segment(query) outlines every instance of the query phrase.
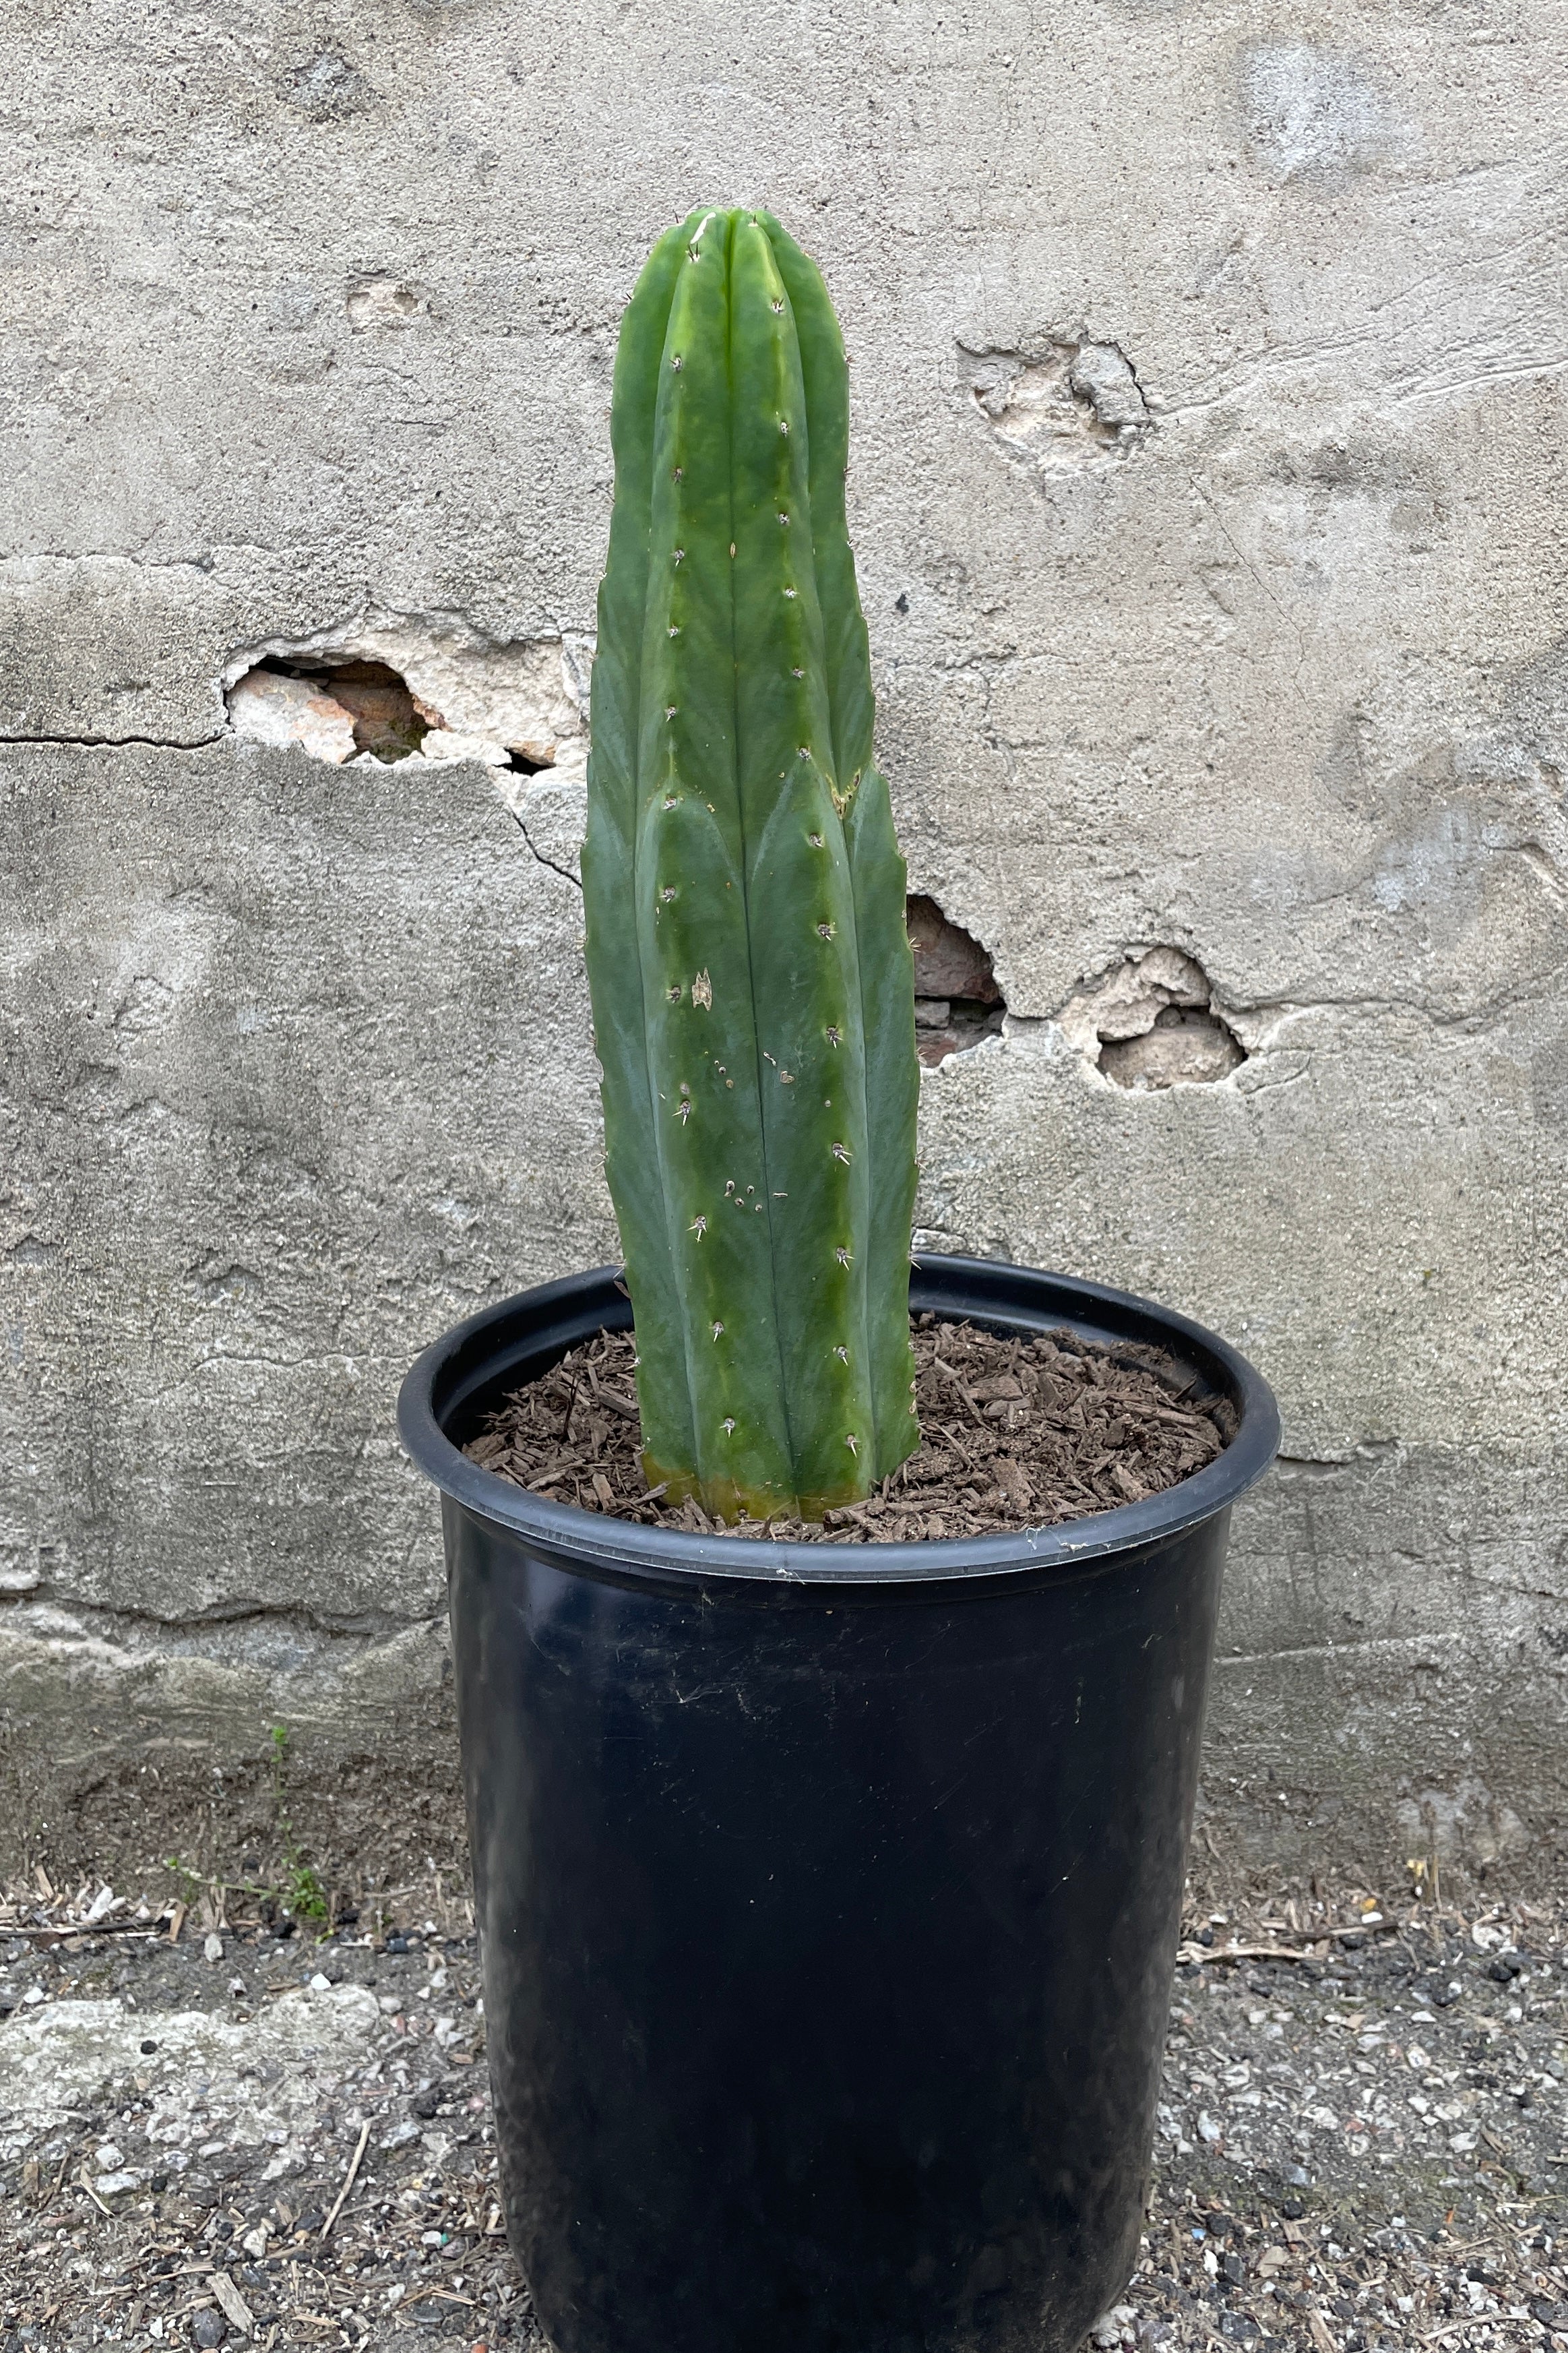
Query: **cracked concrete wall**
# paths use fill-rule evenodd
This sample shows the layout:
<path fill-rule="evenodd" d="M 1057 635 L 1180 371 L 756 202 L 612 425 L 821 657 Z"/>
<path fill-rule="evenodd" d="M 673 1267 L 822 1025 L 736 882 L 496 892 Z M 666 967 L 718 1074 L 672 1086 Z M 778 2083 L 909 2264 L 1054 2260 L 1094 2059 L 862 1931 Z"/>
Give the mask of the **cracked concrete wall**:
<path fill-rule="evenodd" d="M 436 1514 L 391 1440 L 395 1379 L 424 1338 L 499 1292 L 611 1253 L 574 879 L 581 766 L 521 776 L 468 760 L 331 766 L 230 733 L 221 690 L 253 652 L 375 626 L 451 632 L 477 651 L 590 642 L 610 482 L 606 405 L 617 315 L 656 229 L 702 195 L 770 202 L 824 261 L 855 363 L 852 506 L 896 809 L 917 889 L 993 951 L 1006 1028 L 922 1082 L 925 1238 L 1082 1271 L 1160 1295 L 1237 1338 L 1280 1392 L 1288 1462 L 1238 1517 L 1207 1757 L 1209 1836 L 1260 1870 L 1396 1870 L 1408 1853 L 1541 1873 L 1561 1859 L 1568 1807 L 1563 1350 L 1568 721 L 1562 213 L 1568 26 L 1563 0 L 1311 0 L 1281 20 L 1248 0 L 1120 0 L 1048 18 L 1025 5 L 699 9 L 675 44 L 658 10 L 597 5 L 541 27 L 484 0 L 401 0 L 372 19 L 305 4 L 163 19 L 62 3 L 39 22 L 9 82 L 1 727 L 6 837 L 0 1295 L 7 1354 L 0 1632 L 23 1847 L 127 1840 L 251 1757 L 279 1715 L 321 1775 L 372 1753 L 449 1790 Z M 1247 1060 L 1211 1084 L 1116 1085 L 1057 1018 L 1150 947 L 1193 959 Z"/>

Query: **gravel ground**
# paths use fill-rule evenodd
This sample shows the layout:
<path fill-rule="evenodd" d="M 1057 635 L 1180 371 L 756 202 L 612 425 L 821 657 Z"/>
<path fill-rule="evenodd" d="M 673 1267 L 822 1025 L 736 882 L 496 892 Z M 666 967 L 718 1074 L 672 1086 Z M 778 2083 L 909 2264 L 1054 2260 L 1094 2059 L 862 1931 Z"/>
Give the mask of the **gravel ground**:
<path fill-rule="evenodd" d="M 0 1926 L 0 2353 L 87 2345 L 387 2347 L 412 2353 L 434 2336 L 524 2353 L 542 2344 L 500 2232 L 471 1926 L 460 1902 L 317 1937 L 223 1918 L 220 1904 L 178 1918 L 83 1891 L 73 1904 L 13 1889 Z M 1094 2340 L 1101 2348 L 1367 2353 L 1438 2344 L 1457 2353 L 1568 2346 L 1568 1910 L 1497 1909 L 1476 1920 L 1421 1906 L 1394 1916 L 1364 1900 L 1190 1923 L 1176 1986 L 1159 2130 L 1155 2197 L 1139 2274 Z"/>

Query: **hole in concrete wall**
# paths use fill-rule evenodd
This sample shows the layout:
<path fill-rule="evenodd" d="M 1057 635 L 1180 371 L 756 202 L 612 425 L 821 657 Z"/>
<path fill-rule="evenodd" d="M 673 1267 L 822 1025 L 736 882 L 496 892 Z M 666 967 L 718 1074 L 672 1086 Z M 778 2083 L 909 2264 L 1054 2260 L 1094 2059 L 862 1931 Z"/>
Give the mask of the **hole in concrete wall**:
<path fill-rule="evenodd" d="M 1212 1082 L 1229 1074 L 1247 1057 L 1227 1024 L 1210 1011 L 1170 1005 L 1160 1009 L 1150 1030 L 1130 1039 L 1106 1040 L 1100 1054 L 1099 1067 L 1122 1087 L 1148 1089 L 1184 1082 Z"/>
<path fill-rule="evenodd" d="M 361 752 L 388 765 L 419 753 L 432 731 L 446 731 L 443 714 L 413 692 L 405 680 L 386 663 L 370 660 L 312 664 L 268 659 L 244 674 L 227 692 L 229 718 L 238 733 L 272 742 L 297 742 L 315 756 L 340 764 Z M 531 775 L 553 765 L 552 759 L 502 746 L 503 755 L 488 764 Z"/>
<path fill-rule="evenodd" d="M 915 1010 L 917 1046 L 921 1060 L 932 1068 L 953 1053 L 970 1050 L 986 1037 L 1000 1033 L 1006 1007 L 994 975 L 990 953 L 968 933 L 948 920 L 933 898 L 912 894 L 907 901 L 906 919 L 915 962 Z"/>
<path fill-rule="evenodd" d="M 342 742 L 342 724 L 339 712 L 347 718 L 354 749 L 390 764 L 417 752 L 431 726 L 441 724 L 440 714 L 414 696 L 405 679 L 387 663 L 372 660 L 311 664 L 270 659 L 263 662 L 236 683 L 228 697 L 231 718 L 254 703 L 283 712 L 308 709 L 318 713 L 321 723 L 333 731 L 333 742 Z"/>
<path fill-rule="evenodd" d="M 1163 945 L 1136 952 L 1072 999 L 1057 1018 L 1068 1039 L 1113 1082 L 1136 1092 L 1168 1088 L 1180 1083 L 1213 1083 L 1226 1078 L 1247 1059 L 1245 1049 L 1215 1003 L 1208 977 L 1196 961 L 1174 947 Z"/>
<path fill-rule="evenodd" d="M 351 280 L 345 298 L 345 306 L 353 333 L 363 333 L 378 328 L 405 329 L 428 312 L 428 301 L 422 290 L 386 275 L 368 274 Z"/>
<path fill-rule="evenodd" d="M 991 349 L 970 354 L 978 362 L 970 378 L 971 397 L 1004 447 L 1045 472 L 1079 471 L 1125 460 L 1151 431 L 1152 421 L 1133 368 L 1118 345 L 1092 341 L 1080 332 L 1044 338 L 1037 347 L 1010 351 Z"/>
<path fill-rule="evenodd" d="M 489 640 L 452 615 L 405 616 L 375 612 L 303 638 L 266 640 L 233 659 L 222 681 L 234 733 L 275 744 L 296 744 L 310 755 L 338 765 L 362 756 L 384 763 L 477 760 L 493 768 L 532 776 L 586 751 L 577 664 L 561 639 Z"/>

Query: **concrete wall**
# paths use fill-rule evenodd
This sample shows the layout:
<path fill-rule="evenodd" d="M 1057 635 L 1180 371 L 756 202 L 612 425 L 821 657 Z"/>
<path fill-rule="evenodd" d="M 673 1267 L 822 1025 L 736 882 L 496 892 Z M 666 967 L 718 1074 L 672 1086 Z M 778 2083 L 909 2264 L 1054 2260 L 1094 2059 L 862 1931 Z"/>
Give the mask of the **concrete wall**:
<path fill-rule="evenodd" d="M 5 231 L 4 988 L 0 1277 L 5 1362 L 0 1623 L 13 1782 L 5 1835 L 26 1857 L 224 1834 L 224 1807 L 280 1717 L 322 1802 L 352 1770 L 375 1820 L 423 1805 L 414 1848 L 452 1833 L 437 1513 L 392 1438 L 395 1384 L 420 1343 L 490 1296 L 612 1253 L 580 946 L 581 694 L 609 504 L 607 396 L 617 316 L 656 230 L 703 195 L 769 202 L 820 259 L 844 316 L 855 374 L 852 508 L 896 807 L 916 887 L 990 946 L 1010 1007 L 1005 1034 L 927 1074 L 922 1099 L 925 1238 L 1088 1272 L 1158 1294 L 1233 1335 L 1279 1388 L 1289 1461 L 1238 1519 L 1208 1755 L 1209 1839 L 1261 1871 L 1395 1870 L 1408 1854 L 1545 1872 L 1568 1819 L 1562 1310 L 1568 1117 L 1563 138 L 1568 14 L 1561 0 L 951 5 L 585 6 L 561 18 L 464 0 L 212 7 L 182 18 L 62 0 L 12 61 Z M 234 733 L 222 693 L 264 651 L 314 644 L 397 654 L 465 702 L 445 758 L 339 765 Z M 1194 959 L 1247 1060 L 1215 1082 L 1131 1092 L 1095 1067 L 1097 989 L 1155 945 Z M 534 776 L 504 767 L 507 696 L 541 699 L 558 764 Z"/>

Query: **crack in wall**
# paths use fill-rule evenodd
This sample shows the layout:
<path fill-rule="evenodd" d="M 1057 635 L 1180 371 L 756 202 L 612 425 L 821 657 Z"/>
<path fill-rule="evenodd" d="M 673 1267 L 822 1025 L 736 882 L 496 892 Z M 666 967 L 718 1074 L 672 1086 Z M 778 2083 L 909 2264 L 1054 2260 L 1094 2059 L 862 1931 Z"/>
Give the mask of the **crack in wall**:
<path fill-rule="evenodd" d="M 1322 995 L 1305 997 L 1269 996 L 1248 999 L 1245 1010 L 1249 1018 L 1270 1013 L 1282 1016 L 1341 1011 L 1382 1015 L 1399 1013 L 1411 1015 L 1439 1029 L 1483 1028 L 1525 1004 L 1559 993 L 1568 976 L 1567 957 L 1512 988 L 1500 992 L 1472 1008 L 1445 1011 L 1420 998 L 1397 995 Z"/>
<path fill-rule="evenodd" d="M 568 869 L 559 865 L 537 847 L 528 830 L 527 825 L 521 814 L 514 808 L 511 813 L 529 849 L 535 860 L 570 884 L 581 895 L 583 887 L 580 878 Z"/>
<path fill-rule="evenodd" d="M 1224 1020 L 1237 1029 L 1249 1062 L 1254 1057 L 1274 1050 L 1279 1025 L 1291 1018 L 1342 1012 L 1373 1017 L 1409 1016 L 1437 1030 L 1478 1034 L 1522 1008 L 1558 997 L 1568 982 L 1567 957 L 1470 1007 L 1445 1009 L 1419 997 L 1395 994 L 1263 995 L 1225 1002 Z M 1089 992 L 1079 990 L 1059 1010 L 1049 1014 L 1025 1014 L 1008 1009 L 1007 1036 L 1024 1042 L 1063 1029 L 1063 1016 L 1080 1007 Z M 1304 1073 L 1299 1070 L 1282 1081 L 1248 1080 L 1248 1087 L 1259 1091 L 1267 1084 L 1292 1083 Z M 1094 1044 L 1080 1035 L 1072 1040 L 1093 1061 Z M 1276 1017 L 1273 1025 L 1266 1029 L 1266 1017 Z M 1129 959 L 1145 952 L 1128 950 Z"/>
<path fill-rule="evenodd" d="M 205 748 L 225 740 L 225 731 L 195 739 L 173 739 L 137 734 L 116 736 L 7 733 L 0 734 L 0 743 L 24 747 L 62 746 L 73 748 L 119 748 L 140 747 L 168 749 L 188 752 Z"/>
<path fill-rule="evenodd" d="M 1216 1653 L 1215 1666 L 1259 1668 L 1296 1660 L 1352 1658 L 1363 1654 L 1419 1654 L 1432 1649 L 1458 1645 L 1468 1638 L 1463 1629 L 1451 1629 L 1436 1633 L 1424 1633 L 1418 1636 L 1364 1637 L 1343 1642 L 1323 1642 L 1281 1647 L 1259 1652 Z"/>
<path fill-rule="evenodd" d="M 242 1601 L 177 1618 L 150 1610 L 130 1609 L 78 1600 L 41 1584 L 23 1593 L 0 1594 L 0 1634 L 12 1630 L 41 1642 L 97 1641 L 120 1647 L 141 1637 L 146 1655 L 155 1655 L 151 1645 L 159 1637 L 193 1640 L 217 1631 L 238 1635 L 252 1628 L 283 1635 L 292 1631 L 321 1641 L 368 1648 L 445 1625 L 445 1610 L 405 1617 L 385 1611 L 358 1611 L 340 1620 L 297 1602 Z"/>
<path fill-rule="evenodd" d="M 205 575 L 215 568 L 216 557 L 213 554 L 181 556 L 162 559 L 144 556 L 121 550 L 63 550 L 44 548 L 18 553 L 4 560 L 12 565 L 43 564 L 80 565 L 92 564 L 122 565 L 136 570 L 159 571 L 192 570 Z M 273 554 L 279 551 L 265 549 L 252 552 Z"/>
<path fill-rule="evenodd" d="M 1344 1454 L 1321 1457 L 1297 1457 L 1282 1452 L 1276 1457 L 1276 1468 L 1290 1477 L 1309 1479 L 1331 1477 L 1381 1467 L 1389 1461 L 1398 1461 L 1404 1452 L 1401 1440 L 1392 1438 L 1362 1440 Z"/>

